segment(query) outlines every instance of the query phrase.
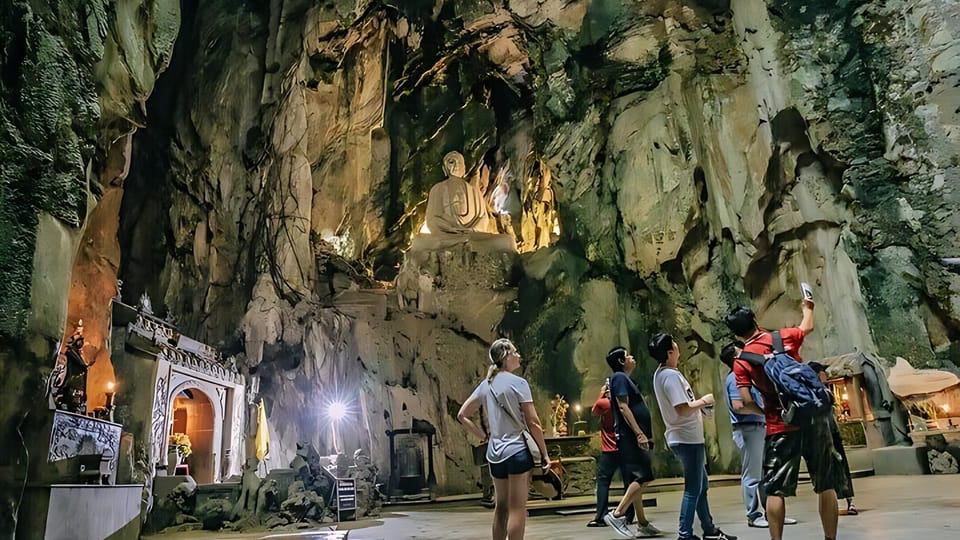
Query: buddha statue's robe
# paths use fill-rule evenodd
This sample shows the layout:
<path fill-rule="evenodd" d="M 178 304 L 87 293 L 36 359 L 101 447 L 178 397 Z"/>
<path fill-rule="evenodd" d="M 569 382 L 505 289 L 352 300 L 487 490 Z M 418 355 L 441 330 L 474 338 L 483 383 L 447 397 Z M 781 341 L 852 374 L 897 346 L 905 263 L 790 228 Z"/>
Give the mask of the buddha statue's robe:
<path fill-rule="evenodd" d="M 477 187 L 462 178 L 450 177 L 435 185 L 429 192 L 426 216 L 426 223 L 430 234 L 465 234 L 473 232 L 488 232 L 488 222 L 489 218 L 484 197 Z"/>

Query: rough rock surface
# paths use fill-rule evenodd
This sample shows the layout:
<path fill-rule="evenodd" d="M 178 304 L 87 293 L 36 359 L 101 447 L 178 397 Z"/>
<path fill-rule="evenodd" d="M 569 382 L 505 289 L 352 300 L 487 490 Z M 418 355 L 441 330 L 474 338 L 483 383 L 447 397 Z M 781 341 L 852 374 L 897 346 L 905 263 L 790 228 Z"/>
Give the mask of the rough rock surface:
<path fill-rule="evenodd" d="M 948 0 L 815 2 L 756 1 L 488 0 L 397 2 L 280 0 L 272 3 L 180 2 L 75 2 L 83 17 L 60 17 L 47 4 L 18 0 L 2 8 L 3 74 L 0 144 L 0 355 L 3 434 L 13 434 L 24 404 L 39 396 L 53 343 L 82 315 L 95 365 L 91 386 L 112 375 L 104 337 L 117 273 L 127 302 L 146 292 L 191 335 L 244 357 L 244 371 L 266 400 L 278 461 L 284 467 L 302 439 L 332 451 L 334 436 L 322 421 L 323 404 L 338 397 L 355 404 L 355 421 L 336 435 L 337 443 L 367 448 L 382 473 L 388 470 L 384 430 L 424 420 L 437 428 L 437 478 L 444 492 L 472 491 L 477 473 L 454 415 L 485 367 L 485 347 L 496 333 L 515 337 L 541 405 L 556 392 L 588 404 L 605 376 L 602 354 L 614 344 L 628 344 L 640 359 L 639 386 L 649 395 L 652 367 L 643 347 L 654 330 L 670 330 L 682 344 L 682 365 L 697 393 L 721 390 L 722 372 L 714 358 L 728 337 L 721 318 L 734 305 L 749 301 L 767 326 L 796 323 L 800 280 L 814 284 L 818 302 L 816 327 L 803 352 L 808 359 L 860 349 L 953 370 L 960 361 L 960 273 L 940 260 L 960 256 L 960 68 L 960 6 Z M 440 157 L 452 148 L 463 151 L 471 179 L 488 191 L 497 172 L 510 162 L 513 220 L 522 246 L 516 274 L 489 297 L 465 288 L 434 309 L 420 302 L 433 285 L 397 279 L 406 249 L 422 224 L 427 192 L 441 178 Z M 738 459 L 721 406 L 707 428 L 711 466 L 730 470 Z M 675 461 L 662 448 L 656 460 L 661 474 L 677 471 Z"/>
<path fill-rule="evenodd" d="M 6 441 L 20 441 L 0 448 L 0 468 L 6 471 L 23 471 L 29 455 L 42 455 L 46 447 L 32 447 L 34 416 L 46 414 L 45 385 L 58 341 L 71 333 L 79 317 L 94 338 L 85 354 L 90 359 L 108 357 L 109 301 L 116 291 L 116 225 L 126 170 L 122 165 L 130 149 L 130 133 L 144 124 L 145 103 L 169 61 L 180 24 L 179 0 L 149 0 L 145 2 L 82 0 L 63 2 L 12 0 L 0 6 L 0 131 L 0 373 L 0 432 Z M 17 486 L 23 482 L 18 474 L 3 474 L 0 483 L 0 531 L 14 535 Z M 73 269 L 89 269 L 90 279 L 76 297 L 84 306 L 68 317 L 68 300 L 77 286 Z M 98 386 L 99 394 L 89 405 L 102 405 L 103 380 L 96 372 L 110 368 L 108 360 L 93 368 L 87 382 Z"/>

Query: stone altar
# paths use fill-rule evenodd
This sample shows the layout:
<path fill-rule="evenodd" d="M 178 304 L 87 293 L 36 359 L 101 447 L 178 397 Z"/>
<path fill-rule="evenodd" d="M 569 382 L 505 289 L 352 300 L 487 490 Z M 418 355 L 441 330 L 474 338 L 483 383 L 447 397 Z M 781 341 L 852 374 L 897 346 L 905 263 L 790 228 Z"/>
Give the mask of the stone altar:
<path fill-rule="evenodd" d="M 907 426 L 904 409 L 891 390 L 893 383 L 888 383 L 887 373 L 888 369 L 883 359 L 871 354 L 858 351 L 839 356 L 826 358 L 820 361 L 826 368 L 828 378 L 839 383 L 848 393 L 851 417 L 846 419 L 838 418 L 842 428 L 844 422 L 862 424 L 859 436 L 854 426 L 848 426 L 843 434 L 852 436 L 843 438 L 851 444 L 865 444 L 872 449 L 899 444 L 907 444 Z"/>
<path fill-rule="evenodd" d="M 563 469 L 562 485 L 563 487 L 559 498 L 594 494 L 596 485 L 596 460 L 591 452 L 590 445 L 591 436 L 566 436 L 562 437 L 546 437 L 545 441 L 548 452 L 552 460 L 559 461 Z"/>
<path fill-rule="evenodd" d="M 142 484 L 129 482 L 126 476 L 117 479 L 118 464 L 120 457 L 122 426 L 105 420 L 61 410 L 49 410 L 32 418 L 28 444 L 38 458 L 30 460 L 23 494 L 22 507 L 30 511 L 21 513 L 15 534 L 17 539 L 58 539 L 89 538 L 93 540 L 106 538 L 135 539 L 139 537 Z"/>
<path fill-rule="evenodd" d="M 63 411 L 53 411 L 53 416 L 47 460 L 50 464 L 83 455 L 101 455 L 101 474 L 110 477 L 110 484 L 115 480 L 118 464 L 122 426 L 108 421 Z"/>

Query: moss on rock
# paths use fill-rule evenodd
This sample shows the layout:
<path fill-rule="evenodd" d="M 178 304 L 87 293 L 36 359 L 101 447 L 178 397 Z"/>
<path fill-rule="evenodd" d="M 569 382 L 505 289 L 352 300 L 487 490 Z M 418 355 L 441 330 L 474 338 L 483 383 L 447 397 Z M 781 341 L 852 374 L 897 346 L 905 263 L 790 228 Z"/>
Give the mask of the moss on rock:
<path fill-rule="evenodd" d="M 9 52 L 4 67 L 6 75 L 0 93 L 0 227 L 6 234 L 0 236 L 0 335 L 17 336 L 26 330 L 36 237 L 37 214 L 44 211 L 72 227 L 79 227 L 85 215 L 87 190 L 85 165 L 93 153 L 99 111 L 92 71 L 97 58 L 83 27 L 77 26 L 74 15 L 63 17 L 61 12 L 39 9 L 27 2 L 17 1 L 5 5 L 0 21 L 0 36 L 4 38 L 3 48 Z M 81 7 L 67 3 L 62 9 Z"/>

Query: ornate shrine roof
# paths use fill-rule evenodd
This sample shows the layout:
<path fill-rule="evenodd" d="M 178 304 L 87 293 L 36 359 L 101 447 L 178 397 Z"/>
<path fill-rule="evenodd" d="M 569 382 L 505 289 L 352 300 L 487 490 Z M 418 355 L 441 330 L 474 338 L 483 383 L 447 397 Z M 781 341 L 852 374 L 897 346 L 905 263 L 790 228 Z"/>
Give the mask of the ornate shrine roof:
<path fill-rule="evenodd" d="M 184 335 L 172 324 L 134 307 L 114 301 L 117 307 L 135 312 L 134 318 L 128 323 L 127 345 L 177 365 L 211 377 L 236 384 L 244 384 L 243 378 L 236 367 L 235 359 L 231 357 L 224 359 L 221 353 L 215 348 Z"/>

